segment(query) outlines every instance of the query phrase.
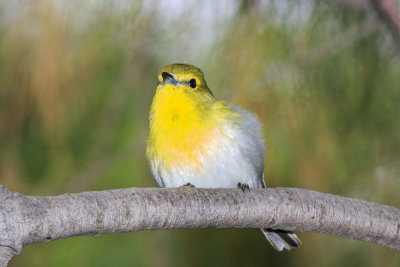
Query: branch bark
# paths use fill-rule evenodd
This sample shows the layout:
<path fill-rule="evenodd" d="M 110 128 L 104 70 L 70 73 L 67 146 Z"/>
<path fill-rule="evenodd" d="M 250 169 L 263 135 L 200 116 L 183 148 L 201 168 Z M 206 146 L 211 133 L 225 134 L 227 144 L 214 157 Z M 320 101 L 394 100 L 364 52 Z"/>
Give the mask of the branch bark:
<path fill-rule="evenodd" d="M 204 189 L 187 187 L 166 189 L 154 188 L 135 188 L 68 194 L 57 196 L 26 196 L 8 190 L 0 184 L 0 266 L 5 266 L 12 256 L 21 252 L 23 247 L 30 244 L 81 235 L 93 235 L 161 229 L 210 227 L 225 228 L 229 227 L 244 228 L 275 228 L 305 232 L 318 232 L 375 243 L 379 245 L 400 251 L 400 209 L 370 202 L 295 188 L 281 188 L 251 189 L 243 192 L 239 189 Z"/>

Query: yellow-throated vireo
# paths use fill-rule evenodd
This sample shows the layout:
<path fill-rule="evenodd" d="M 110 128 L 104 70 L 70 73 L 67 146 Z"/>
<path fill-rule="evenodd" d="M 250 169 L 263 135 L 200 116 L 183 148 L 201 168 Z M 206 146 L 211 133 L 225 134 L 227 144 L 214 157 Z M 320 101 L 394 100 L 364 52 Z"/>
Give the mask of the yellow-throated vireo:
<path fill-rule="evenodd" d="M 188 184 L 198 187 L 207 188 L 234 188 L 238 187 L 265 188 L 263 171 L 265 151 L 261 128 L 259 121 L 253 114 L 237 106 L 216 100 L 206 83 L 202 71 L 197 67 L 186 64 L 171 64 L 162 68 L 158 76 L 159 81 L 150 112 L 150 130 L 146 147 L 146 154 L 156 181 L 160 187 L 177 187 Z M 297 248 L 301 243 L 300 239 L 293 233 L 289 231 L 274 229 L 261 229 L 270 243 L 278 250 Z"/>

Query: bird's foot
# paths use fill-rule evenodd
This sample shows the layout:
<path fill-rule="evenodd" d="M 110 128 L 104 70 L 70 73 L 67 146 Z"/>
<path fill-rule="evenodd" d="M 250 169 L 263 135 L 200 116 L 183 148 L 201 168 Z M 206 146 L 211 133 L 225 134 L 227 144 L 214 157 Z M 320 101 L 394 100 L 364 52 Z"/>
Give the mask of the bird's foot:
<path fill-rule="evenodd" d="M 185 187 L 189 187 L 194 188 L 196 187 L 190 183 L 187 183 L 185 184 L 179 187 L 181 187 L 181 188 Z"/>
<path fill-rule="evenodd" d="M 239 182 L 237 186 L 237 188 L 241 189 L 244 193 L 246 190 L 250 190 L 249 187 L 249 185 L 245 183 L 241 183 Z"/>

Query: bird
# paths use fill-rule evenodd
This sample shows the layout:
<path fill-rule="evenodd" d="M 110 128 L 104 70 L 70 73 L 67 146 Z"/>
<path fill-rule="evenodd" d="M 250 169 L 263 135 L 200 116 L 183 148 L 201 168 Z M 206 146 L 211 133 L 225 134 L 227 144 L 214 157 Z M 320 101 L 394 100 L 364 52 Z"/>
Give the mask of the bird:
<path fill-rule="evenodd" d="M 158 186 L 168 188 L 187 185 L 202 188 L 240 188 L 244 190 L 248 188 L 265 188 L 264 175 L 264 168 L 265 146 L 260 122 L 254 114 L 238 106 L 216 99 L 207 85 L 203 72 L 197 67 L 189 64 L 175 63 L 163 67 L 158 74 L 158 85 L 150 108 L 149 123 L 149 132 L 146 144 L 146 154 L 151 171 Z M 300 247 L 301 242 L 297 235 L 289 231 L 277 229 L 261 228 L 262 232 L 273 247 L 279 251 Z"/>

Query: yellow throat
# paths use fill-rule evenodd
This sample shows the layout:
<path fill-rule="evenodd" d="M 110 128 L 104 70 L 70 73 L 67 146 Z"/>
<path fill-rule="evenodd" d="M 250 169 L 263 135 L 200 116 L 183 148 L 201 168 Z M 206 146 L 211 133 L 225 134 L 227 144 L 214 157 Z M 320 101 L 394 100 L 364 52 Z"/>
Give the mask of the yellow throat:
<path fill-rule="evenodd" d="M 204 154 L 205 150 L 210 149 L 209 145 L 211 140 L 215 137 L 218 128 L 222 126 L 228 118 L 236 118 L 235 113 L 221 101 L 216 101 L 212 93 L 208 88 L 202 72 L 197 68 L 193 66 L 184 64 L 174 64 L 164 67 L 159 74 L 159 82 L 156 93 L 153 99 L 150 112 L 150 131 L 147 143 L 147 147 L 146 151 L 148 158 L 156 160 L 162 164 L 164 168 L 168 168 L 172 165 L 177 164 L 191 165 L 201 169 L 201 160 L 200 155 Z"/>

